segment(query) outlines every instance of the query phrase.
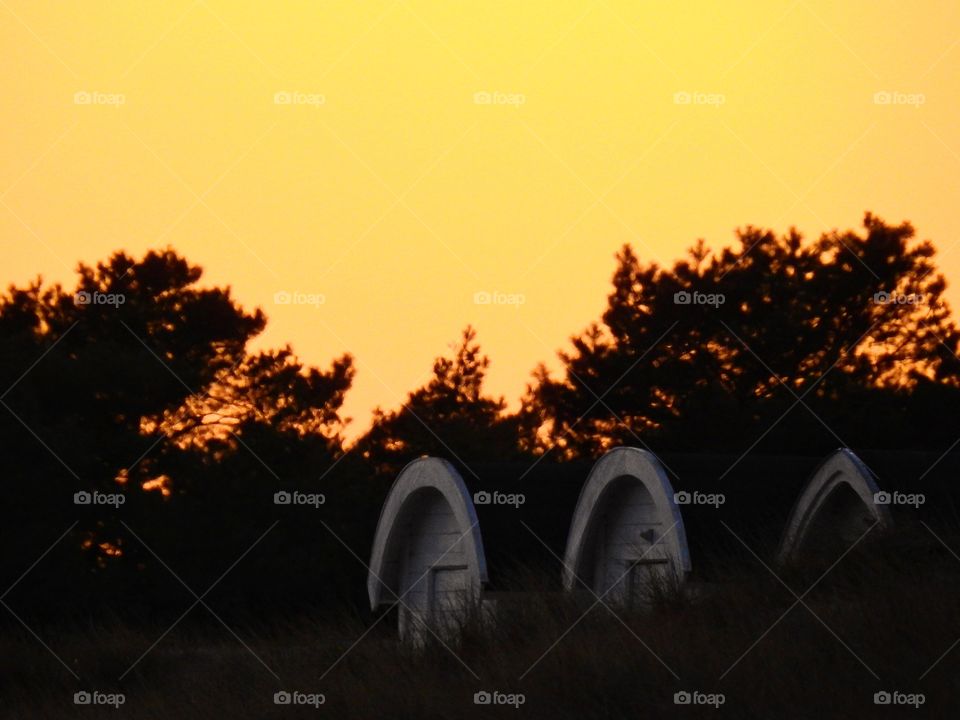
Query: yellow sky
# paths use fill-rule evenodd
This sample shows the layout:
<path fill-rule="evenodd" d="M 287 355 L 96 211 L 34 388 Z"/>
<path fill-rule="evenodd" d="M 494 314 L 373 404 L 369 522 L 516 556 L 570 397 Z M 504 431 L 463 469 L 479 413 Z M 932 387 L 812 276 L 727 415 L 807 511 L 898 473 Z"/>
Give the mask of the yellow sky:
<path fill-rule="evenodd" d="M 375 404 L 392 407 L 429 375 L 431 363 L 470 321 L 493 360 L 489 388 L 514 403 L 535 367 L 603 311 L 616 248 L 631 241 L 644 258 L 671 261 L 700 236 L 715 248 L 731 241 L 733 228 L 750 223 L 782 230 L 794 224 L 807 233 L 856 226 L 867 208 L 890 221 L 909 219 L 940 248 L 954 308 L 960 305 L 960 216 L 956 211 L 960 187 L 960 4 L 929 0 L 698 2 L 629 1 L 463 2 L 444 0 L 243 3 L 215 0 L 121 3 L 2 1 L 0 5 L 4 151 L 0 157 L 0 281 L 22 283 L 37 275 L 70 282 L 76 261 L 94 262 L 122 247 L 137 255 L 168 244 L 206 268 L 207 283 L 230 284 L 245 307 L 262 306 L 271 321 L 258 347 L 290 343 L 307 362 L 323 365 L 345 350 L 356 355 L 359 373 L 346 407 L 358 432 Z M 475 294 L 488 292 L 491 304 L 477 304 Z"/>

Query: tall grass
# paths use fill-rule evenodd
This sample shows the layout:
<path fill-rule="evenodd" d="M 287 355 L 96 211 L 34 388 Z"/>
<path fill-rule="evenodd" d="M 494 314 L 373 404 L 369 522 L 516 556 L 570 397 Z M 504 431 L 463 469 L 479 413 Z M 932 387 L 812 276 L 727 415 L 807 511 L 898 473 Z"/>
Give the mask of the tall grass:
<path fill-rule="evenodd" d="M 711 581 L 659 587 L 656 601 L 636 610 L 602 603 L 589 593 L 498 593 L 495 620 L 484 614 L 469 615 L 456 638 L 445 642 L 430 636 L 422 648 L 397 643 L 395 616 L 372 619 L 348 611 L 337 617 L 230 618 L 229 624 L 249 650 L 200 606 L 158 642 L 167 627 L 108 620 L 64 627 L 48 624 L 33 628 L 44 642 L 82 678 L 77 682 L 33 635 L 13 620 L 0 638 L 0 717 L 42 719 L 71 717 L 156 718 L 468 718 L 501 717 L 568 718 L 795 718 L 954 717 L 959 695 L 960 646 L 933 665 L 960 636 L 960 561 L 923 528 L 910 528 L 863 543 L 826 573 L 837 556 L 815 558 L 770 572 L 762 564 L 726 568 Z M 126 700 L 121 709 L 73 706 L 74 691 L 124 692 Z M 874 693 L 883 690 L 926 694 L 920 709 L 874 705 Z M 321 708 L 274 705 L 274 693 L 281 690 L 324 694 Z M 675 705 L 674 693 L 685 690 L 724 694 L 721 707 Z M 473 704 L 478 691 L 524 694 L 520 708 Z M 537 585 L 519 571 L 513 580 L 519 588 Z M 960 548 L 960 537 L 940 535 L 952 548 Z"/>

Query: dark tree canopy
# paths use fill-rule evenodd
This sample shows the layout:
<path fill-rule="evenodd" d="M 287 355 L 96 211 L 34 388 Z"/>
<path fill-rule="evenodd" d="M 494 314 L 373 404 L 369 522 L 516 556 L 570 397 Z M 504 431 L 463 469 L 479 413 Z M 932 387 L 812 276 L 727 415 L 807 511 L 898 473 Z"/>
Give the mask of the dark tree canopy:
<path fill-rule="evenodd" d="M 496 399 L 483 394 L 483 383 L 490 361 L 476 341 L 476 331 L 469 326 L 464 330 L 460 344 L 453 348 L 453 357 L 438 357 L 434 362 L 432 378 L 422 387 L 410 393 L 405 403 L 398 410 L 386 412 L 377 407 L 370 431 L 358 441 L 357 447 L 363 456 L 379 473 L 393 476 L 408 462 L 424 454 L 448 458 L 452 461 L 486 458 L 510 458 L 517 453 L 517 436 L 513 419 L 504 416 L 506 405 L 502 398 Z"/>
<path fill-rule="evenodd" d="M 186 564 L 216 565 L 251 541 L 250 533 L 270 526 L 273 494 L 279 487 L 316 487 L 321 474 L 341 457 L 344 421 L 338 413 L 355 372 L 349 355 L 335 360 L 328 371 L 304 367 L 288 349 L 248 354 L 246 346 L 266 325 L 262 311 L 246 312 L 232 298 L 229 288 L 201 288 L 201 269 L 168 249 L 136 260 L 121 252 L 94 267 L 79 266 L 77 286 L 71 290 L 37 281 L 24 288 L 11 287 L 0 299 L 0 383 L 4 390 L 0 419 L 0 451 L 5 459 L 2 482 L 11 501 L 3 535 L 41 548 L 76 521 L 70 539 L 61 546 L 60 580 L 81 588 L 85 564 L 95 573 L 128 584 L 132 573 L 158 564 L 133 533 L 167 546 L 167 560 L 181 559 L 180 571 L 189 574 Z M 90 508 L 74 505 L 74 492 L 123 493 L 123 506 Z M 12 566 L 4 576 L 17 577 L 20 558 L 5 552 Z M 80 548 L 87 562 L 78 562 L 69 548 Z"/>
<path fill-rule="evenodd" d="M 607 308 L 600 319 L 573 338 L 558 376 L 538 367 L 517 414 L 508 414 L 505 401 L 483 392 L 490 361 L 469 326 L 450 354 L 435 359 L 432 377 L 395 410 L 376 409 L 371 428 L 347 450 L 342 406 L 356 372 L 350 355 L 335 358 L 326 369 L 306 366 L 287 348 L 249 352 L 248 345 L 266 326 L 263 312 L 242 309 L 227 288 L 201 286 L 202 270 L 168 248 L 135 259 L 121 252 L 93 267 L 80 265 L 74 289 L 35 282 L 0 295 L 0 451 L 4 460 L 5 517 L 0 525 L 0 546 L 32 548 L 29 561 L 15 551 L 0 554 L 0 575 L 15 579 L 62 533 L 64 538 L 43 559 L 44 571 L 22 581 L 8 597 L 21 611 L 65 598 L 51 613 L 104 607 L 133 586 L 150 611 L 180 612 L 178 588 L 166 565 L 200 591 L 254 542 L 259 545 L 210 597 L 219 607 L 232 601 L 276 607 L 281 601 L 314 605 L 363 590 L 363 565 L 386 486 L 409 461 L 426 453 L 460 463 L 526 460 L 547 451 L 562 459 L 595 457 L 616 444 L 647 446 L 655 451 L 822 454 L 836 447 L 947 450 L 960 434 L 960 420 L 947 411 L 960 402 L 960 332 L 951 317 L 931 242 L 917 240 L 910 224 L 890 225 L 868 214 L 860 231 L 829 231 L 815 240 L 748 227 L 738 232 L 734 245 L 711 254 L 702 241 L 669 268 L 641 260 L 628 245 L 619 252 Z M 124 494 L 123 507 L 82 507 L 72 501 L 77 491 Z M 279 506 L 275 493 L 325 495 L 321 507 Z"/>
<path fill-rule="evenodd" d="M 536 372 L 521 413 L 526 443 L 543 450 L 551 447 L 565 456 L 595 456 L 611 445 L 646 443 L 658 447 L 743 451 L 766 431 L 764 448 L 816 450 L 819 446 L 893 441 L 908 445 L 930 431 L 946 439 L 951 431 L 919 401 L 934 391 L 954 397 L 960 384 L 960 364 L 956 356 L 960 335 L 941 296 L 946 284 L 934 267 L 932 243 L 916 241 L 910 224 L 891 226 L 867 213 L 863 233 L 832 231 L 809 243 L 793 230 L 783 236 L 750 227 L 737 232 L 737 245 L 712 255 L 701 241 L 670 269 L 642 262 L 628 245 L 619 252 L 608 307 L 601 321 L 572 339 L 573 349 L 559 354 L 565 371 L 555 380 L 542 367 Z M 921 416 L 905 419 L 904 411 Z"/>

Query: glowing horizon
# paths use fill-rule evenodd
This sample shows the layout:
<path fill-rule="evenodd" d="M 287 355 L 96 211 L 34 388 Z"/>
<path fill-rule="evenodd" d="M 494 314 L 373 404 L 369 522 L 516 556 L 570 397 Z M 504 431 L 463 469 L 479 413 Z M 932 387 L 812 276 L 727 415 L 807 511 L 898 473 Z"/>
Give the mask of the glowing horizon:
<path fill-rule="evenodd" d="M 916 5 L 824 1 L 658 4 L 605 0 L 591 2 L 457 4 L 428 0 L 243 7 L 221 0 L 107 6 L 68 2 L 49 7 L 10 1 L 1 4 L 7 151 L 0 162 L 0 231 L 3 239 L 4 285 L 43 278 L 72 285 L 77 261 L 93 264 L 120 248 L 135 256 L 168 245 L 205 269 L 203 284 L 230 285 L 241 305 L 264 308 L 270 322 L 254 348 L 289 344 L 306 363 L 323 366 L 345 351 L 355 355 L 358 373 L 345 407 L 353 438 L 367 426 L 373 406 L 391 409 L 429 377 L 432 362 L 471 323 L 492 363 L 487 389 L 515 406 L 537 362 L 556 368 L 555 351 L 603 312 L 617 248 L 629 241 L 643 259 L 670 263 L 702 236 L 714 250 L 732 242 L 734 228 L 753 224 L 781 233 L 795 225 L 810 239 L 832 229 L 857 228 L 867 209 L 891 223 L 910 220 L 920 237 L 934 240 L 953 308 L 960 304 L 960 221 L 952 211 L 960 184 L 960 101 L 951 82 L 960 67 L 960 6 L 932 0 Z"/>

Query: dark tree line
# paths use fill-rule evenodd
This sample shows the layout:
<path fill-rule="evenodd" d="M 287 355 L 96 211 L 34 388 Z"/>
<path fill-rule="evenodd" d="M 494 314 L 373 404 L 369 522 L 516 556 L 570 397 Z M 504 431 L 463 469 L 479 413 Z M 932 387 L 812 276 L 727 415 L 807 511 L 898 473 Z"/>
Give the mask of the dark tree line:
<path fill-rule="evenodd" d="M 619 252 L 607 309 L 600 320 L 573 337 L 557 374 L 537 367 L 517 413 L 483 390 L 488 361 L 469 326 L 450 354 L 435 359 L 432 378 L 395 410 L 376 410 L 371 427 L 354 445 L 346 446 L 341 408 L 356 371 L 349 355 L 324 368 L 306 367 L 288 348 L 252 353 L 247 344 L 266 326 L 263 312 L 242 309 L 228 289 L 201 287 L 201 270 L 169 249 L 134 259 L 121 252 L 95 267 L 81 266 L 75 289 L 37 282 L 9 289 L 0 299 L 0 446 L 4 461 L 1 584 L 8 586 L 64 531 L 66 536 L 19 582 L 7 601 L 24 612 L 49 606 L 55 611 L 183 609 L 171 597 L 193 601 L 180 580 L 200 594 L 255 542 L 256 546 L 214 590 L 218 606 L 320 605 L 358 596 L 380 502 L 391 480 L 408 461 L 425 453 L 459 460 L 530 460 L 547 452 L 557 459 L 590 458 L 617 444 L 644 444 L 656 450 L 818 453 L 839 445 L 945 450 L 960 434 L 960 422 L 950 414 L 960 392 L 959 332 L 942 297 L 946 283 L 936 269 L 932 244 L 916 240 L 911 225 L 889 225 L 868 214 L 861 232 L 829 232 L 814 241 L 748 227 L 737 234 L 735 245 L 712 255 L 701 242 L 670 268 L 642 261 L 628 245 Z M 76 505 L 76 492 L 124 495 L 122 507 Z M 277 505 L 278 491 L 325 497 L 321 506 Z"/>
<path fill-rule="evenodd" d="M 328 369 L 305 368 L 287 348 L 253 354 L 245 347 L 267 322 L 262 312 L 245 312 L 232 298 L 228 288 L 199 288 L 201 270 L 170 250 L 149 253 L 139 261 L 120 253 L 93 268 L 81 266 L 77 288 L 45 287 L 38 281 L 25 288 L 11 288 L 0 304 L 0 373 L 4 390 L 0 432 L 4 461 L 3 577 L 12 583 L 32 560 L 68 527 L 67 536 L 18 585 L 13 594 L 51 604 L 60 612 L 85 605 L 122 613 L 124 597 L 190 597 L 173 572 L 199 595 L 276 520 L 278 512 L 296 510 L 273 505 L 273 493 L 287 489 L 318 492 L 321 471 L 335 466 L 343 455 L 341 405 L 355 373 L 349 356 L 336 359 Z M 340 558 L 333 533 L 301 533 L 304 522 L 285 523 L 262 540 L 267 551 L 253 555 L 225 580 L 222 594 L 229 598 L 231 583 L 259 589 L 265 603 L 297 595 L 310 600 L 328 599 L 340 591 L 331 580 L 341 568 L 319 560 Z M 356 542 L 364 534 L 353 519 L 367 516 L 347 488 L 336 494 L 341 508 L 326 515 L 333 531 Z M 269 559 L 296 556 L 318 561 L 294 574 L 279 576 Z M 76 492 L 100 493 L 101 499 L 121 494 L 124 503 L 76 505 Z M 342 472 L 328 479 L 329 486 L 347 485 Z M 342 505 L 352 502 L 357 513 L 344 512 Z M 144 593 L 115 592 L 140 587 Z"/>
<path fill-rule="evenodd" d="M 560 355 L 565 370 L 557 380 L 539 368 L 521 409 L 521 439 L 540 452 L 553 447 L 564 456 L 594 456 L 611 445 L 643 441 L 658 449 L 742 451 L 763 435 L 758 448 L 770 452 L 816 452 L 838 445 L 943 449 L 960 434 L 960 424 L 942 411 L 956 401 L 960 380 L 960 360 L 956 357 L 960 336 L 942 296 L 946 283 L 933 264 L 933 245 L 916 241 L 910 224 L 891 226 L 867 214 L 863 233 L 834 231 L 808 243 L 794 230 L 783 236 L 750 227 L 737 233 L 737 245 L 711 256 L 701 242 L 670 269 L 641 261 L 629 246 L 622 248 L 603 320 L 572 339 L 573 349 Z M 698 294 L 714 303 L 677 304 L 677 293 Z"/>

